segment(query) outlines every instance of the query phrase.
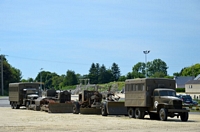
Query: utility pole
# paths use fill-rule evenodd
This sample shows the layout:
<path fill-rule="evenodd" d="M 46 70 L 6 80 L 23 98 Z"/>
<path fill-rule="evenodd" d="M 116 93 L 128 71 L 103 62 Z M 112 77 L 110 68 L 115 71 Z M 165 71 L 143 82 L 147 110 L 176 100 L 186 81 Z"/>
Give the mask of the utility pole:
<path fill-rule="evenodd" d="M 4 91 L 3 78 L 3 55 L 1 55 L 1 62 L 0 60 L 1 64 L 1 95 L 3 96 L 4 95 Z M 1 49 L 0 48 L 0 50 L 1 50 Z"/>

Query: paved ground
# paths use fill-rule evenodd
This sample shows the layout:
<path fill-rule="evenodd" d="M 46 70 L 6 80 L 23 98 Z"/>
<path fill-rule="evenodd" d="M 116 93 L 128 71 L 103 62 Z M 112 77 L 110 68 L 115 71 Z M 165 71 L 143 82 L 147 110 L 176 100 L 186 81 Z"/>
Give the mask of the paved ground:
<path fill-rule="evenodd" d="M 17 110 L 15 109 L 11 109 L 8 101 L 8 97 L 0 97 L 0 118 L 1 116 L 0 125 L 0 132 L 31 132 L 35 131 L 40 132 L 52 132 L 59 131 L 57 132 L 72 131 L 92 131 L 97 132 L 95 131 L 122 132 L 130 132 L 134 131 L 141 132 L 159 132 L 157 131 L 164 132 L 200 132 L 200 112 L 196 113 L 197 112 L 190 112 L 188 122 L 183 122 L 176 118 L 168 118 L 168 121 L 149 120 L 149 116 L 145 116 L 145 119 L 131 119 L 125 116 L 110 116 L 104 117 L 100 115 L 87 115 L 67 113 L 61 114 L 46 113 L 46 112 L 27 110 L 22 108 Z M 76 99 L 77 97 L 76 95 L 71 98 Z"/>
<path fill-rule="evenodd" d="M 131 119 L 125 116 L 110 116 L 104 117 L 100 115 L 87 115 L 67 113 L 63 114 L 52 114 L 44 112 L 39 111 L 35 111 L 23 109 L 13 109 L 6 107 L 0 107 L 0 118 L 1 116 L 0 125 L 0 132 L 31 132 L 35 131 L 40 132 L 52 132 L 59 131 L 57 132 L 72 131 L 92 131 L 97 132 L 95 131 L 117 132 L 115 131 L 122 132 L 130 132 L 134 131 L 141 132 L 159 132 L 157 131 L 164 132 L 200 132 L 200 115 L 195 113 L 190 113 L 189 122 L 183 122 L 178 119 L 174 118 L 170 118 L 166 121 L 150 120 L 148 116 L 145 116 L 145 119 Z"/>
<path fill-rule="evenodd" d="M 10 107 L 8 97 L 0 97 L 0 107 Z"/>

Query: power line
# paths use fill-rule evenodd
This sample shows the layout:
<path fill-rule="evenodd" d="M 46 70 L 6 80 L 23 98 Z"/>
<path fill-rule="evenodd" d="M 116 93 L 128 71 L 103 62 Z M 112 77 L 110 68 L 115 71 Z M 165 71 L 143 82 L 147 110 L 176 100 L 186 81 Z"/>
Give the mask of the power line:
<path fill-rule="evenodd" d="M 83 63 L 75 63 L 63 61 L 50 60 L 40 59 L 30 58 L 24 57 L 14 56 L 10 56 L 9 54 L 9 57 L 16 58 L 24 59 L 31 60 L 39 61 L 48 62 L 52 62 L 61 63 L 74 64 L 84 65 L 88 65 L 89 64 Z"/>

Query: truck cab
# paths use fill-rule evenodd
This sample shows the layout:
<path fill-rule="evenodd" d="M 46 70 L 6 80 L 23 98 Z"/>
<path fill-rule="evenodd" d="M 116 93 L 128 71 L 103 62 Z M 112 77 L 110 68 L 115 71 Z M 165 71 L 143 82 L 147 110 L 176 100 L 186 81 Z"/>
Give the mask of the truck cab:
<path fill-rule="evenodd" d="M 154 90 L 152 98 L 153 98 L 153 110 L 157 110 L 160 107 L 166 106 L 165 107 L 170 109 L 171 107 L 171 109 L 176 108 L 182 109 L 182 103 L 181 99 L 180 99 L 176 97 L 176 93 L 175 90 L 169 89 L 158 89 L 160 88 Z"/>

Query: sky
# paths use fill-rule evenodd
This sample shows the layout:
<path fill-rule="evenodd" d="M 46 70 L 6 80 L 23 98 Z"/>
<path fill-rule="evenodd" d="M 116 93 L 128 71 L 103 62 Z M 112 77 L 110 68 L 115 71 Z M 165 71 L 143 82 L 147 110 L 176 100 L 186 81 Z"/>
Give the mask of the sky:
<path fill-rule="evenodd" d="M 71 70 L 82 75 L 88 74 L 92 63 L 98 63 L 105 66 L 106 68 L 110 68 L 114 62 L 120 67 L 121 75 L 125 75 L 132 71 L 132 67 L 139 62 L 145 62 L 145 55 L 142 51 L 151 50 L 147 57 L 147 62 L 152 61 L 155 59 L 160 59 L 166 63 L 168 67 L 167 72 L 171 76 L 176 72 L 180 72 L 184 67 L 188 67 L 200 62 L 200 1 L 198 0 L 118 0 L 57 0 L 0 0 L 0 54 L 6 55 L 7 62 L 22 72 L 22 78 L 26 79 L 31 78 L 35 78 L 41 70 L 46 71 L 54 72 L 59 75 L 66 74 L 67 70 Z"/>

